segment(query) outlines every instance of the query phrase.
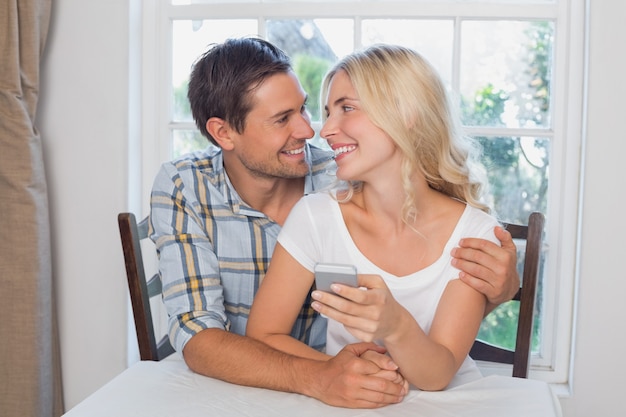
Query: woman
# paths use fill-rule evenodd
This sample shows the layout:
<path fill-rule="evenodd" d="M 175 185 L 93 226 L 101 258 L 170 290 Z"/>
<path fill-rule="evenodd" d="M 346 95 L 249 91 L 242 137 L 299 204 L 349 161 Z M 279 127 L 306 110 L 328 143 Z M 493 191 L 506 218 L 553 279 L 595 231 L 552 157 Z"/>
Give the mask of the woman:
<path fill-rule="evenodd" d="M 435 70 L 416 52 L 400 46 L 377 45 L 344 58 L 326 76 L 323 87 L 327 117 L 321 133 L 335 152 L 338 178 L 343 184 L 330 191 L 303 197 L 290 214 L 279 236 L 270 267 L 254 301 L 246 333 L 279 349 L 302 356 L 324 360 L 335 354 L 346 344 L 358 341 L 373 341 L 384 346 L 404 377 L 415 387 L 425 390 L 438 390 L 479 378 L 480 373 L 468 354 L 485 311 L 486 301 L 483 295 L 457 279 L 459 272 L 450 265 L 450 252 L 461 237 L 482 237 L 498 243 L 492 231 L 498 223 L 480 201 L 480 185 L 470 168 L 471 143 L 459 133 L 444 86 Z M 297 314 L 314 281 L 313 267 L 319 262 L 349 264 L 357 267 L 359 289 L 333 284 L 335 294 L 318 291 L 312 293 L 315 309 L 328 318 L 326 353 L 316 351 L 288 336 Z"/>

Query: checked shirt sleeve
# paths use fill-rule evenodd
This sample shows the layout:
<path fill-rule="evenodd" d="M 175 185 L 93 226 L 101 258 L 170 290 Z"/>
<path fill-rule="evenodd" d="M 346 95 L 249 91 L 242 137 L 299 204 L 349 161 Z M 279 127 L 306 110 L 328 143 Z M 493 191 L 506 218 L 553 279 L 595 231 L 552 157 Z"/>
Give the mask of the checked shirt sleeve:
<path fill-rule="evenodd" d="M 208 234 L 206 224 L 206 216 L 202 217 L 201 206 L 197 199 L 197 184 L 193 184 L 194 174 L 191 169 L 186 172 L 172 163 L 163 165 L 155 180 L 150 201 L 150 237 L 155 242 L 159 259 L 159 270 L 163 286 L 163 300 L 169 316 L 169 336 L 175 349 L 180 352 L 191 338 L 200 331 L 209 328 L 228 329 L 229 325 L 224 306 L 223 290 L 220 280 L 218 261 Z"/>

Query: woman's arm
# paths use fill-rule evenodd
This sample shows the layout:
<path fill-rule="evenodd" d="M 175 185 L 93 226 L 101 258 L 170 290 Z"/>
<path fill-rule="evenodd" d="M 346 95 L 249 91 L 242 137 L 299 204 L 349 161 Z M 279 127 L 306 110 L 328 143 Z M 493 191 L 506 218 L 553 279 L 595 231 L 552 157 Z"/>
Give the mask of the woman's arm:
<path fill-rule="evenodd" d="M 400 367 L 401 371 L 408 380 L 424 390 L 440 390 L 445 388 L 450 382 L 464 361 L 476 337 L 484 312 L 486 301 L 485 296 L 458 280 L 452 280 L 448 284 L 438 305 L 432 325 L 428 335 L 424 334 L 421 328 L 405 333 L 397 332 L 386 339 L 385 344 L 391 356 Z M 414 326 L 419 327 L 415 321 Z"/>
<path fill-rule="evenodd" d="M 247 324 L 246 335 L 259 340 L 279 350 L 299 356 L 312 359 L 326 360 L 330 357 L 297 340 L 290 336 L 292 327 L 313 283 L 314 275 L 293 258 L 278 242 L 275 247 L 270 266 L 255 297 Z"/>
<path fill-rule="evenodd" d="M 380 277 L 372 275 L 360 275 L 359 284 L 369 289 L 365 291 L 344 286 L 336 286 L 332 289 L 343 297 L 317 291 L 313 294 L 318 303 L 312 304 L 316 310 L 342 323 L 351 334 L 363 341 L 382 341 L 388 352 L 402 374 L 410 383 L 423 390 L 442 390 L 448 385 L 465 359 L 476 336 L 484 312 L 486 301 L 484 296 L 459 280 L 453 280 L 449 282 L 439 303 L 429 334 L 425 333 L 409 312 L 396 301 Z"/>

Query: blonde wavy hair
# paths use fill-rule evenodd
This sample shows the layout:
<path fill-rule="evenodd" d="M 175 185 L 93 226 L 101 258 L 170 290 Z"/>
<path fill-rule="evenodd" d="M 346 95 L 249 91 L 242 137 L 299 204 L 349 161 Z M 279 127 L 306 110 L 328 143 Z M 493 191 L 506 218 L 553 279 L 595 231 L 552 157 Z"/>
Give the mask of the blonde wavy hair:
<path fill-rule="evenodd" d="M 401 46 L 379 44 L 351 54 L 339 61 L 326 75 L 323 83 L 321 96 L 322 102 L 326 101 L 331 80 L 338 71 L 345 70 L 360 99 L 362 107 L 372 122 L 390 136 L 403 155 L 402 170 L 403 182 L 406 198 L 402 214 L 407 223 L 416 213 L 413 188 L 411 181 L 412 173 L 421 171 L 430 187 L 489 213 L 489 207 L 481 202 L 482 184 L 479 167 L 474 162 L 479 150 L 470 138 L 461 135 L 459 122 L 444 86 L 436 70 L 416 51 Z M 348 182 L 348 199 L 361 188 L 359 182 Z"/>

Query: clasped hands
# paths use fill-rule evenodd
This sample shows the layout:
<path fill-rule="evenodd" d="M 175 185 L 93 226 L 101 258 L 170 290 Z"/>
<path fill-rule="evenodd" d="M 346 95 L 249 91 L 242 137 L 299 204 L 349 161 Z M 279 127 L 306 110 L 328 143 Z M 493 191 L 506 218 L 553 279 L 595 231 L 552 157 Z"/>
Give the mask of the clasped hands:
<path fill-rule="evenodd" d="M 312 395 L 331 405 L 352 408 L 377 408 L 396 403 L 401 402 L 409 391 L 409 383 L 400 373 L 398 367 L 386 353 L 386 349 L 375 344 L 362 342 L 347 345 L 339 352 L 328 360 L 321 362 L 325 370 L 318 380 L 327 382 L 322 384 L 321 391 Z"/>

